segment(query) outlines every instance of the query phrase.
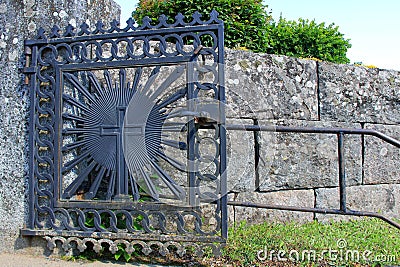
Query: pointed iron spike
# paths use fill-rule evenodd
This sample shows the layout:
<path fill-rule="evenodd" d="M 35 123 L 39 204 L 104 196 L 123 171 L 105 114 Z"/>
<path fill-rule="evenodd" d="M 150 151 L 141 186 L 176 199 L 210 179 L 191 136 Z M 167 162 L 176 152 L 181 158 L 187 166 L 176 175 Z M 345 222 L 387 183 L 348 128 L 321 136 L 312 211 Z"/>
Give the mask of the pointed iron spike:
<path fill-rule="evenodd" d="M 71 37 L 75 36 L 74 30 L 75 28 L 70 24 L 68 24 L 65 29 L 65 32 L 63 36 L 66 37 Z"/>
<path fill-rule="evenodd" d="M 112 32 L 116 31 L 116 27 L 114 26 L 116 26 L 114 22 L 114 20 L 109 23 L 110 24 L 110 28 L 106 31 L 109 33 L 113 33 Z"/>
<path fill-rule="evenodd" d="M 125 22 L 128 24 L 134 23 L 134 19 L 131 17 Z"/>
<path fill-rule="evenodd" d="M 99 20 L 96 24 L 96 28 L 93 33 L 95 34 L 100 33 L 105 33 L 105 30 L 103 29 L 104 25 L 102 21 Z"/>
<path fill-rule="evenodd" d="M 213 9 L 210 14 L 210 23 L 212 23 L 214 21 L 218 23 L 223 23 L 221 22 L 223 21 L 218 18 L 219 14 L 215 9 Z"/>
<path fill-rule="evenodd" d="M 78 34 L 80 36 L 84 34 L 89 35 L 90 33 L 89 29 L 89 25 L 85 22 L 83 22 L 80 26 L 80 30 Z"/>
<path fill-rule="evenodd" d="M 38 30 L 36 39 L 47 39 L 45 35 L 45 31 L 41 26 Z"/>
<path fill-rule="evenodd" d="M 111 23 L 110 21 L 110 24 L 111 28 L 107 31 L 110 33 L 114 32 L 115 31 L 119 32 L 120 31 L 121 31 L 119 27 L 120 25 L 119 21 L 118 21 L 115 19 L 113 19 Z"/>
<path fill-rule="evenodd" d="M 160 15 L 158 21 L 159 19 L 159 21 L 162 25 L 166 26 L 166 25 L 168 18 L 165 14 L 161 14 L 163 15 Z"/>
<path fill-rule="evenodd" d="M 151 28 L 152 24 L 151 26 L 152 19 L 151 21 L 150 17 L 146 16 L 142 19 L 142 27 L 145 28 Z"/>
<path fill-rule="evenodd" d="M 219 14 L 214 8 L 210 13 L 210 17 L 215 18 L 217 18 Z"/>
<path fill-rule="evenodd" d="M 174 22 L 178 25 L 183 25 L 185 24 L 184 19 L 184 15 L 182 13 L 178 13 L 175 17 L 176 22 Z"/>
<path fill-rule="evenodd" d="M 127 27 L 123 30 L 126 31 L 130 30 L 128 29 L 135 30 L 135 26 L 134 26 L 136 22 L 135 21 L 131 16 L 126 22 L 127 23 Z"/>
<path fill-rule="evenodd" d="M 59 30 L 60 32 L 60 28 L 56 25 L 54 25 L 51 30 L 50 38 L 56 38 L 60 37 Z"/>
<path fill-rule="evenodd" d="M 89 25 L 85 22 L 83 22 L 80 26 L 80 28 L 89 28 Z"/>
<path fill-rule="evenodd" d="M 197 11 L 195 11 L 192 16 L 193 18 L 193 23 L 197 23 L 196 22 L 201 24 L 202 22 L 201 17 L 202 17 L 201 13 L 200 13 Z"/>

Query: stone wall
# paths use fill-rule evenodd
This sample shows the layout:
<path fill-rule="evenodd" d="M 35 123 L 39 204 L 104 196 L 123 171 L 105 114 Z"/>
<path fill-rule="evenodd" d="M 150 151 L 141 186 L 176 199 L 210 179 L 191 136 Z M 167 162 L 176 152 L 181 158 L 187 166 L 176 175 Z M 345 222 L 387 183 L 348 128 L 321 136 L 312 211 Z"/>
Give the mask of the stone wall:
<path fill-rule="evenodd" d="M 227 50 L 225 58 L 226 64 L 227 111 L 228 123 L 245 124 L 333 127 L 352 127 L 378 130 L 400 140 L 400 73 L 395 71 L 371 69 L 349 65 L 337 65 L 321 62 L 240 51 Z M 64 27 L 69 23 L 75 27 L 83 22 L 92 25 L 100 19 L 106 22 L 119 17 L 120 8 L 111 0 L 2 0 L 0 4 L 0 122 L 2 126 L 0 130 L 0 251 L 13 250 L 34 246 L 31 239 L 19 237 L 19 230 L 26 223 L 27 140 L 28 93 L 21 70 L 24 63 L 24 49 L 23 40 L 34 36 L 40 26 L 48 30 L 54 24 Z M 310 207 L 338 208 L 337 139 L 334 135 L 259 133 L 228 131 L 229 161 L 229 198 L 242 201 Z M 377 211 L 398 218 L 400 209 L 400 170 L 399 166 L 400 150 L 373 137 L 347 136 L 345 140 L 347 165 L 348 203 L 350 208 Z M 230 208 L 231 221 L 247 220 L 254 223 L 266 220 L 293 220 L 306 221 L 315 219 L 324 220 L 332 217 L 301 213 L 240 208 Z"/>
<path fill-rule="evenodd" d="M 342 65 L 264 54 L 255 54 L 250 52 L 226 50 L 226 81 L 228 108 L 228 123 L 238 123 L 229 119 L 240 117 L 245 124 L 274 125 L 320 127 L 362 128 L 378 130 L 400 141 L 400 72 L 390 70 L 372 69 L 351 65 Z M 228 165 L 231 192 L 229 198 L 232 200 L 291 206 L 339 209 L 338 172 L 337 139 L 336 135 L 273 133 L 262 132 L 252 138 L 252 147 L 259 146 L 259 160 L 249 161 L 246 155 L 250 150 L 242 143 L 230 144 L 237 155 L 242 155 L 242 160 L 235 159 L 245 165 L 247 171 L 243 171 L 243 166 L 234 164 Z M 349 209 L 378 212 L 400 219 L 400 206 L 398 189 L 400 180 L 400 149 L 371 136 L 345 135 L 347 202 Z M 268 220 L 291 220 L 306 221 L 316 219 L 324 221 L 338 217 L 315 214 L 253 209 L 237 207 L 231 210 L 230 219 L 237 221 L 246 220 L 253 223 Z M 236 136 L 242 136 L 243 132 L 230 131 L 231 140 L 235 140 Z M 254 164 L 259 161 L 257 169 Z M 254 170 L 250 175 L 248 170 Z"/>
<path fill-rule="evenodd" d="M 24 77 L 21 71 L 24 60 L 24 40 L 35 36 L 38 29 L 42 27 L 48 30 L 55 24 L 64 27 L 69 23 L 75 27 L 85 22 L 92 26 L 100 19 L 107 22 L 113 19 L 119 19 L 120 7 L 111 0 L 1 0 L 0 5 L 0 68 L 1 72 L 0 79 L 0 122 L 2 126 L 0 132 L 0 251 L 11 250 L 17 250 L 27 246 L 28 239 L 19 238 L 19 230 L 24 225 L 27 211 L 26 203 L 27 147 L 28 91 L 24 84 Z"/>

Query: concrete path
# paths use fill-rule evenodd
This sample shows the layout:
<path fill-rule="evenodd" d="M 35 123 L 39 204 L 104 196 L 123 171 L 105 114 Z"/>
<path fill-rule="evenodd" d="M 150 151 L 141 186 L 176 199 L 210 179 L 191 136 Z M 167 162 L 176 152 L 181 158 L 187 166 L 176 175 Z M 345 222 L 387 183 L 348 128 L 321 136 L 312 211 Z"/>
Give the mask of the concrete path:
<path fill-rule="evenodd" d="M 89 267 L 122 266 L 144 266 L 161 267 L 161 265 L 151 265 L 131 263 L 126 263 L 120 262 L 116 263 L 110 262 L 98 262 L 100 261 L 92 262 L 79 260 L 73 261 L 68 261 L 53 257 L 38 256 L 34 256 L 23 254 L 0 253 L 0 267 L 39 267 L 43 266 L 60 267 L 83 267 L 81 266 Z"/>

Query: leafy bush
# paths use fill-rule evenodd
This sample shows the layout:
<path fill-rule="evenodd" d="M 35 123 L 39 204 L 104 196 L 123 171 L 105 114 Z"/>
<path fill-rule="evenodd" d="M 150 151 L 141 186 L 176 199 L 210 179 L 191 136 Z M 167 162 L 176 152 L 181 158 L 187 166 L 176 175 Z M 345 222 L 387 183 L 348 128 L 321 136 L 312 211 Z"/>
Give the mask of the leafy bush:
<path fill-rule="evenodd" d="M 267 26 L 272 17 L 267 13 L 266 8 L 260 0 L 177 0 L 173 1 L 169 0 L 140 0 L 137 8 L 133 13 L 134 18 L 139 22 L 147 15 L 155 22 L 161 14 L 167 15 L 170 23 L 174 21 L 176 14 L 181 13 L 185 15 L 187 21 L 191 21 L 191 14 L 197 11 L 206 16 L 214 9 L 219 13 L 219 18 L 224 21 L 225 27 L 225 45 L 230 48 L 237 48 L 244 47 L 256 52 L 264 52 L 267 46 L 266 37 Z"/>
<path fill-rule="evenodd" d="M 308 58 L 316 58 L 325 61 L 340 63 L 348 63 L 350 62 L 346 55 L 347 50 L 351 47 L 348 39 L 345 39 L 343 34 L 338 31 L 338 27 L 333 24 L 327 26 L 323 23 L 317 24 L 313 19 L 312 21 L 301 19 L 297 21 L 289 21 L 282 18 L 277 23 L 273 22 L 269 25 L 268 36 L 268 40 L 269 46 L 266 52 L 272 54 L 278 54 L 297 57 Z"/>
<path fill-rule="evenodd" d="M 265 52 L 271 54 L 275 54 L 307 58 L 315 58 L 326 61 L 337 63 L 349 63 L 346 53 L 351 46 L 348 39 L 345 39 L 343 34 L 338 31 L 338 27 L 333 24 L 327 26 L 323 23 L 317 24 L 314 20 L 312 21 L 301 19 L 297 21 L 290 21 L 283 18 L 276 22 L 272 20 L 271 14 L 267 10 L 267 6 L 263 4 L 261 0 L 174 0 L 139 0 L 138 8 L 132 13 L 134 17 L 139 23 L 146 16 L 150 17 L 155 23 L 161 14 L 167 15 L 170 23 L 173 22 L 176 14 L 180 13 L 184 14 L 187 21 L 191 20 L 191 14 L 197 11 L 206 16 L 214 9 L 219 12 L 219 18 L 224 21 L 225 27 L 225 46 L 230 48 L 241 49 L 247 49 L 257 52 Z"/>

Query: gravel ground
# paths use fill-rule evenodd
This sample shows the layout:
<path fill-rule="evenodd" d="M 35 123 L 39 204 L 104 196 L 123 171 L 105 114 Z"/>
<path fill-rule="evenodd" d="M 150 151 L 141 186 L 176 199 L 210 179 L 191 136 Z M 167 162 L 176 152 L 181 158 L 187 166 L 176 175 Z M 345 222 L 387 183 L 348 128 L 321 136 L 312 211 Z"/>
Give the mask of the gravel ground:
<path fill-rule="evenodd" d="M 96 261 L 96 262 L 83 261 L 79 260 L 75 261 L 67 261 L 56 257 L 36 256 L 22 254 L 0 253 L 0 267 L 39 267 L 43 266 L 60 267 L 72 267 L 83 266 L 92 267 L 115 266 L 144 266 L 161 267 L 161 265 L 151 265 L 130 263 L 128 264 L 123 263 L 103 262 Z"/>

